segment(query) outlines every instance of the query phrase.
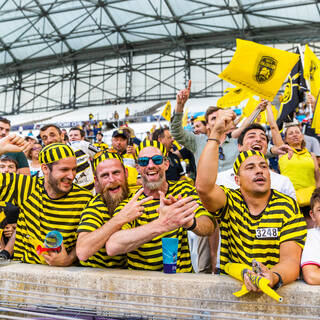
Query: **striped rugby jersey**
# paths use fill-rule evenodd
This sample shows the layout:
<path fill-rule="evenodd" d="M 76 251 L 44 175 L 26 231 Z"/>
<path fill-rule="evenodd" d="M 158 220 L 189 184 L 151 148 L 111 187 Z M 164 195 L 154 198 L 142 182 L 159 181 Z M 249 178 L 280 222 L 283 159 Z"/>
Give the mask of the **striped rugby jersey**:
<path fill-rule="evenodd" d="M 166 237 L 179 238 L 177 261 L 177 272 L 192 272 L 192 268 L 187 233 L 188 231 L 181 227 L 179 228 L 161 235 L 142 245 L 136 250 L 127 253 L 128 265 L 128 269 L 145 270 L 163 270 L 162 249 L 162 245 L 161 238 Z M 179 193 L 183 198 L 191 196 L 196 200 L 199 205 L 195 212 L 197 217 L 203 216 L 207 216 L 214 221 L 213 215 L 204 208 L 194 187 L 184 181 L 168 181 L 168 190 L 166 194 L 167 196 L 170 194 L 174 197 L 178 197 Z M 122 229 L 130 229 L 150 223 L 152 221 L 157 219 L 159 215 L 157 211 L 156 211 L 160 203 L 159 199 L 153 199 L 143 204 L 144 208 L 144 213 L 138 218 L 132 222 L 124 225 Z M 119 212 L 130 199 L 130 198 L 120 204 L 118 208 L 115 210 L 115 214 Z M 144 193 L 137 200 L 141 200 L 147 197 Z"/>
<path fill-rule="evenodd" d="M 20 212 L 16 232 L 16 237 L 14 249 L 14 259 L 19 260 L 23 262 L 37 264 L 45 264 L 44 259 L 38 256 L 36 252 L 36 248 L 38 244 L 43 244 L 46 235 L 49 231 L 54 230 L 60 231 L 63 237 L 63 243 L 69 253 L 76 244 L 77 235 L 76 231 L 80 220 L 81 213 L 93 196 L 90 192 L 74 184 L 72 190 L 66 195 L 58 199 L 52 199 L 48 196 L 44 187 L 44 178 L 33 177 L 11 173 L 6 174 L 0 174 L 0 200 L 9 202 L 15 201 L 16 205 L 20 208 Z"/>
<path fill-rule="evenodd" d="M 78 233 L 83 232 L 91 232 L 96 230 L 101 227 L 106 223 L 113 217 L 108 213 L 108 209 L 102 199 L 100 193 L 90 201 L 87 206 L 82 213 L 80 223 L 77 230 Z M 103 247 L 91 257 L 85 261 L 80 261 L 80 265 L 84 266 L 102 268 L 122 268 L 126 267 L 126 255 L 113 256 L 113 257 L 107 255 L 105 247 Z"/>
<path fill-rule="evenodd" d="M 94 184 L 94 176 L 90 158 L 93 158 L 94 156 L 99 150 L 88 142 L 83 140 L 77 141 L 70 142 L 70 146 L 75 153 L 77 164 L 76 176 L 74 182 L 80 186 L 90 191 L 95 195 Z"/>
<path fill-rule="evenodd" d="M 303 249 L 306 237 L 306 223 L 295 200 L 275 190 L 271 189 L 271 195 L 268 203 L 264 210 L 257 216 L 251 215 L 239 189 L 234 190 L 221 186 L 226 195 L 227 201 L 225 207 L 213 214 L 219 221 L 221 236 L 220 264 L 223 274 L 225 264 L 229 262 L 243 263 L 251 266 L 253 258 L 271 268 L 279 262 L 280 244 L 286 241 L 294 241 Z"/>

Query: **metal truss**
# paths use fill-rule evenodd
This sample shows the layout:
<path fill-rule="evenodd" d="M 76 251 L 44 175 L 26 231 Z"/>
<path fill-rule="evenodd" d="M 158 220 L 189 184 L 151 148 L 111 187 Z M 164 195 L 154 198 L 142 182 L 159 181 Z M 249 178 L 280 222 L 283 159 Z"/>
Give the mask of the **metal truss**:
<path fill-rule="evenodd" d="M 5 114 L 50 110 L 122 102 L 173 99 L 177 91 L 183 87 L 189 79 L 200 72 L 203 80 L 193 92 L 193 97 L 220 96 L 225 86 L 217 76 L 229 61 L 234 49 L 236 37 L 273 45 L 296 43 L 308 43 L 315 53 L 319 53 L 320 29 L 320 6 L 317 0 L 267 0 L 261 1 L 233 0 L 76 0 L 5 0 L 0 5 L 0 92 L 0 113 Z"/>

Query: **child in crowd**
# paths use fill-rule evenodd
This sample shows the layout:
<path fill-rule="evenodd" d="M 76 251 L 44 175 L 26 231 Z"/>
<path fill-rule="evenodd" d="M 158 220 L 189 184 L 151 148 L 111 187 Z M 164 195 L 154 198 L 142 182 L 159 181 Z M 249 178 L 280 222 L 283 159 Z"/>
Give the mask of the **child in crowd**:
<path fill-rule="evenodd" d="M 316 188 L 311 196 L 310 205 L 311 209 L 310 211 L 310 215 L 314 224 L 314 228 L 308 229 L 307 238 L 304 249 L 302 254 L 301 263 L 302 270 L 304 279 L 308 284 L 320 285 L 320 188 Z"/>

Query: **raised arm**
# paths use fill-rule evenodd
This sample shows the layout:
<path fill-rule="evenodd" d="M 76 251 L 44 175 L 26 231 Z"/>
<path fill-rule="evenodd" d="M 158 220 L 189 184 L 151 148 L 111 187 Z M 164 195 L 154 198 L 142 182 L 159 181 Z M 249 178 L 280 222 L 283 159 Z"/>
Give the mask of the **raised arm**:
<path fill-rule="evenodd" d="M 245 119 L 242 123 L 240 127 L 236 129 L 232 132 L 232 138 L 233 138 L 237 139 L 240 135 L 243 130 L 249 125 L 254 122 L 254 121 L 259 114 L 266 109 L 267 103 L 267 101 L 266 100 L 262 100 L 262 102 L 260 102 L 250 115 L 250 116 Z"/>
<path fill-rule="evenodd" d="M 219 149 L 220 141 L 226 130 L 230 125 L 230 123 L 234 120 L 235 116 L 234 112 L 230 110 L 219 110 L 217 114 L 217 119 L 208 139 L 208 141 L 201 155 L 198 166 L 196 184 L 196 188 L 202 202 L 208 211 L 214 212 L 226 205 L 226 197 L 224 191 L 215 183 L 217 178 L 219 155 Z"/>
<path fill-rule="evenodd" d="M 189 80 L 188 87 L 178 92 L 176 99 L 175 114 L 171 121 L 170 127 L 170 131 L 175 140 L 176 140 L 190 150 L 195 152 L 196 148 L 196 135 L 191 132 L 184 130 L 182 126 L 182 120 L 184 108 L 185 104 L 189 98 L 191 85 L 191 80 Z"/>

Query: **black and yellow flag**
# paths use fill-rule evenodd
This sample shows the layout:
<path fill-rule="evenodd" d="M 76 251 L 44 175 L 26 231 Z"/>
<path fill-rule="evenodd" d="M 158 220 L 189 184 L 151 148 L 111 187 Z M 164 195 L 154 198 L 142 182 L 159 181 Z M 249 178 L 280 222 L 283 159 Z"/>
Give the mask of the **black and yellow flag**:
<path fill-rule="evenodd" d="M 282 50 L 273 48 L 245 40 L 237 39 L 237 47 L 233 57 L 226 69 L 218 76 L 240 88 L 251 91 L 253 94 L 270 101 L 273 100 L 290 71 L 297 62 L 299 58 L 298 54 L 292 53 Z"/>
<path fill-rule="evenodd" d="M 165 120 L 170 121 L 171 119 L 171 104 L 169 100 L 168 100 L 163 111 L 161 115 L 162 115 L 162 116 Z"/>
<path fill-rule="evenodd" d="M 277 124 L 280 130 L 282 127 L 284 122 L 292 122 L 294 117 L 294 113 L 299 106 L 299 103 L 304 100 L 304 94 L 307 90 L 306 82 L 303 76 L 303 69 L 300 57 L 298 61 L 294 66 L 290 74 L 287 82 L 285 88 L 282 101 L 279 110 L 279 116 L 277 120 Z"/>

